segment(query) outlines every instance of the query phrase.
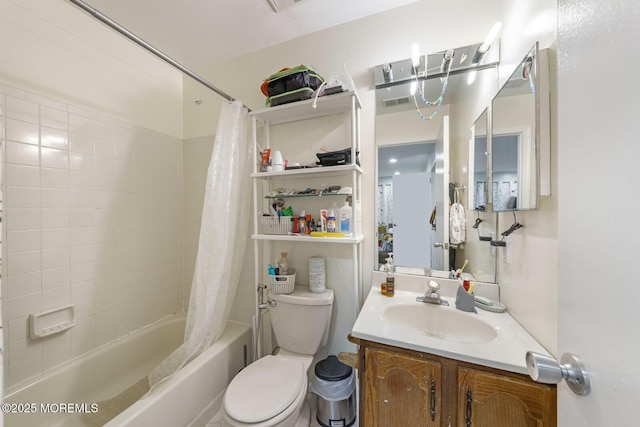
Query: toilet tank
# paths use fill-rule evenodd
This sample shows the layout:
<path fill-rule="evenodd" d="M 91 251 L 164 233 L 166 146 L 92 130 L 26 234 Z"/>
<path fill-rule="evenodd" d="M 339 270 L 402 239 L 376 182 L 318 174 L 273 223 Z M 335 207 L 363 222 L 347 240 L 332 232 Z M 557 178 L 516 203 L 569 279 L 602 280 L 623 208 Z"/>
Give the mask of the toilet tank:
<path fill-rule="evenodd" d="M 331 318 L 332 306 L 334 297 L 333 290 L 328 289 L 321 293 L 311 293 L 307 286 L 296 286 L 293 292 L 289 294 L 269 294 L 269 298 L 276 301 L 276 306 L 269 308 L 273 330 L 279 347 L 296 353 L 312 355 L 317 352 L 324 338 L 328 332 Z"/>

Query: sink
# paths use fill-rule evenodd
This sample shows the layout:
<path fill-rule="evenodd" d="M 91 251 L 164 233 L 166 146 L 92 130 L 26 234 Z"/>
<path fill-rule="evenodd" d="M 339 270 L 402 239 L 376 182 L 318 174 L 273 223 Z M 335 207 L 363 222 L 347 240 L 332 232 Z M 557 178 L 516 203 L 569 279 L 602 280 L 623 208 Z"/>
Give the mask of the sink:
<path fill-rule="evenodd" d="M 385 308 L 384 315 L 388 321 L 398 326 L 410 329 L 431 337 L 445 340 L 469 343 L 481 343 L 491 341 L 497 338 L 497 331 L 492 326 L 477 318 L 475 314 L 458 311 L 453 308 L 432 304 L 420 303 L 412 304 L 395 304 Z"/>

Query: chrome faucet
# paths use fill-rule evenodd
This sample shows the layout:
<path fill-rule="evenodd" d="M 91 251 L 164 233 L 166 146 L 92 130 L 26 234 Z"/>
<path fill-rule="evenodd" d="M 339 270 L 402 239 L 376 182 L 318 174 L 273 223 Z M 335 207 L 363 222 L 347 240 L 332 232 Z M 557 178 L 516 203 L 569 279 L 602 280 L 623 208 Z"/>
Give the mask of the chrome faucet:
<path fill-rule="evenodd" d="M 428 281 L 428 289 L 422 297 L 417 297 L 415 301 L 426 303 L 449 306 L 449 302 L 445 300 L 442 300 L 438 292 L 440 284 L 433 280 Z"/>

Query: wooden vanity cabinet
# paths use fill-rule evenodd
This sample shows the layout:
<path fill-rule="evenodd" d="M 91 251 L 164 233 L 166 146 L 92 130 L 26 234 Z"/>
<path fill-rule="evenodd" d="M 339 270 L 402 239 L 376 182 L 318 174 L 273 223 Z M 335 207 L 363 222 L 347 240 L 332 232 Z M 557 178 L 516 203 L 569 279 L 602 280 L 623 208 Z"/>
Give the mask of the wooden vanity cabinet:
<path fill-rule="evenodd" d="M 362 340 L 353 339 L 359 346 L 360 414 L 360 425 L 364 427 L 411 427 L 415 426 L 470 427 L 555 427 L 557 423 L 556 386 L 536 383 L 527 376 L 481 366 L 420 352 Z"/>

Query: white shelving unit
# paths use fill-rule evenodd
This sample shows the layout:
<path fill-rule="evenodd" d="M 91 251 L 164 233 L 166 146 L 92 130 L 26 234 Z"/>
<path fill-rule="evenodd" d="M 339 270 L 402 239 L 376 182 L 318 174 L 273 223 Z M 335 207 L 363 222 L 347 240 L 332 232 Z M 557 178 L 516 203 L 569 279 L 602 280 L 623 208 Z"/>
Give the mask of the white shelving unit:
<path fill-rule="evenodd" d="M 355 215 L 357 203 L 361 204 L 362 197 L 361 184 L 363 171 L 357 163 L 357 154 L 360 150 L 360 102 L 355 92 L 345 92 L 318 98 L 315 108 L 313 100 L 303 101 L 267 108 L 251 112 L 253 131 L 253 158 L 258 160 L 260 147 L 258 137 L 259 127 L 264 131 L 261 149 L 271 148 L 277 150 L 278 140 L 272 145 L 270 139 L 270 130 L 272 126 L 304 120 L 314 119 L 331 115 L 342 115 L 350 117 L 350 130 L 351 164 L 328 167 L 319 167 L 296 169 L 274 172 L 258 172 L 258 162 L 254 162 L 252 175 L 254 209 L 252 238 L 254 242 L 254 273 L 256 290 L 266 267 L 260 258 L 260 245 L 265 245 L 266 259 L 271 259 L 271 242 L 288 242 L 320 245 L 333 244 L 352 245 L 353 268 L 354 322 L 358 314 L 362 297 L 361 292 L 361 268 L 360 264 L 362 252 L 361 245 L 363 238 L 361 229 L 358 235 L 354 232 L 352 237 L 318 237 L 291 235 L 261 234 L 259 226 L 260 206 L 264 203 L 258 187 L 265 186 L 271 191 L 272 181 L 282 182 L 288 180 L 302 183 L 306 179 L 312 179 L 328 177 L 341 177 L 345 180 L 349 179 L 352 187 L 352 201 L 354 229 L 356 220 Z M 301 198 L 296 198 L 299 203 L 305 203 Z M 322 196 L 329 200 L 332 196 Z M 256 314 L 260 315 L 258 308 Z M 313 126 L 312 121 L 308 126 Z"/>

